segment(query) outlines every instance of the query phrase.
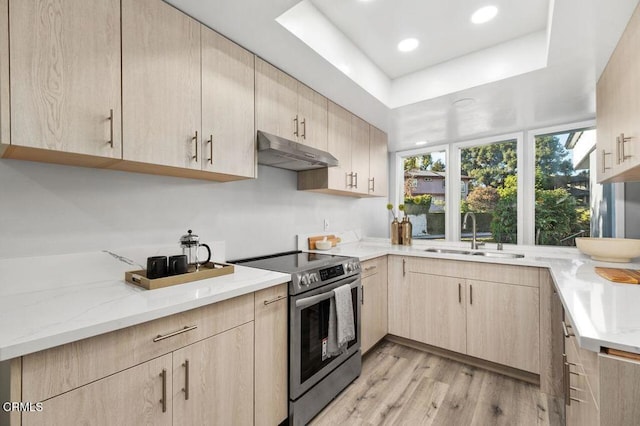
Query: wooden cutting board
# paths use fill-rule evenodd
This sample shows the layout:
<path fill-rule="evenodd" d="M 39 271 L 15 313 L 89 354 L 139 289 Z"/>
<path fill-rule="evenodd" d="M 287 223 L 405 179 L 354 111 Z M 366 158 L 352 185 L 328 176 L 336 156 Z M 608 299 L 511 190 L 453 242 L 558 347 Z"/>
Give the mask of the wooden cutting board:
<path fill-rule="evenodd" d="M 595 271 L 597 274 L 610 281 L 620 283 L 636 284 L 640 284 L 640 271 L 631 269 L 613 268 L 595 267 Z"/>
<path fill-rule="evenodd" d="M 335 247 L 337 243 L 338 243 L 342 240 L 334 235 L 327 235 L 325 236 L 320 236 L 310 237 L 308 238 L 308 242 L 309 250 L 315 250 L 316 246 L 315 245 L 316 241 L 321 241 L 326 237 L 327 241 L 331 241 L 332 247 Z"/>

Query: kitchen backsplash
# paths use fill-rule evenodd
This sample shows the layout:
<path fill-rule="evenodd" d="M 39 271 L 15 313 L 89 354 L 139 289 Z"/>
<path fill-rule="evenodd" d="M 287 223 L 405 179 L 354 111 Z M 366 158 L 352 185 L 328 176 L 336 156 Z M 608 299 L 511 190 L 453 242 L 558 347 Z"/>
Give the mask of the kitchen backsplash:
<path fill-rule="evenodd" d="M 383 237 L 387 235 L 386 200 L 381 198 L 361 199 L 297 191 L 297 178 L 295 172 L 259 166 L 257 180 L 222 183 L 10 160 L 0 160 L 0 258 L 82 252 L 122 247 L 178 245 L 179 237 L 192 228 L 202 242 L 225 241 L 228 259 L 296 249 L 296 234 L 322 231 L 324 218 L 330 223 L 329 231 L 359 228 L 364 236 Z"/>

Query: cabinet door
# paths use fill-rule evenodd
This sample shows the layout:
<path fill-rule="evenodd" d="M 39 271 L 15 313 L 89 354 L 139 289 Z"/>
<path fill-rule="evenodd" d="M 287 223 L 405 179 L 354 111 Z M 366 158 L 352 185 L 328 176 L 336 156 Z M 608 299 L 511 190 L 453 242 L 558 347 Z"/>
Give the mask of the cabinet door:
<path fill-rule="evenodd" d="M 213 423 L 223 425 L 253 425 L 253 407 L 254 323 L 250 322 L 243 325 L 173 352 L 173 377 L 174 425 L 202 425 Z"/>
<path fill-rule="evenodd" d="M 351 148 L 352 154 L 351 165 L 352 173 L 354 174 L 353 191 L 362 194 L 369 194 L 368 186 L 370 157 L 369 146 L 369 123 L 352 114 L 351 129 Z"/>
<path fill-rule="evenodd" d="M 277 425 L 287 418 L 288 412 L 288 366 L 287 362 L 288 358 L 288 316 L 288 286 L 284 284 L 256 292 L 255 299 L 255 425 Z"/>
<path fill-rule="evenodd" d="M 326 98 L 308 87 L 302 83 L 298 83 L 298 112 L 300 123 L 300 128 L 298 140 L 299 142 L 324 151 L 328 150 L 327 141 L 327 126 L 328 102 Z"/>
<path fill-rule="evenodd" d="M 203 170 L 251 178 L 255 177 L 254 87 L 254 55 L 222 36 L 202 25 L 202 92 Z"/>
<path fill-rule="evenodd" d="M 297 93 L 298 81 L 259 58 L 256 58 L 255 91 L 256 129 L 288 139 L 296 141 L 300 130 L 300 125 L 297 115 L 297 109 L 298 97 Z"/>
<path fill-rule="evenodd" d="M 333 102 L 329 102 L 328 107 L 328 151 L 338 159 L 339 165 L 337 166 L 328 168 L 328 186 L 330 189 L 350 191 L 352 183 L 350 173 L 352 173 L 351 163 L 352 159 L 351 140 L 351 113 Z"/>
<path fill-rule="evenodd" d="M 462 353 L 466 353 L 466 331 L 465 282 L 461 279 L 413 272 L 409 271 L 408 275 L 408 284 L 410 296 L 407 308 L 410 317 L 409 330 L 409 338 L 424 343 Z"/>
<path fill-rule="evenodd" d="M 123 159 L 128 160 L 184 168 L 201 169 L 201 113 L 200 24 L 161 0 L 122 0 L 122 7 Z"/>
<path fill-rule="evenodd" d="M 596 172 L 598 183 L 609 178 L 613 175 L 617 160 L 616 155 L 616 138 L 614 135 L 615 106 L 613 101 L 614 91 L 610 77 L 611 71 L 608 67 L 600 78 L 596 87 L 597 109 L 597 155 L 596 162 L 597 168 Z"/>
<path fill-rule="evenodd" d="M 388 192 L 388 146 L 386 133 L 370 125 L 370 138 L 369 149 L 370 163 L 368 189 L 370 195 L 382 197 L 386 197 Z"/>
<path fill-rule="evenodd" d="M 6 60 L 0 61 L 0 155 L 3 150 L 2 145 L 8 145 L 10 142 L 10 122 L 9 69 L 9 61 L 5 59 L 9 57 L 9 20 L 8 0 L 0 0 L 0 57 Z"/>
<path fill-rule="evenodd" d="M 23 426 L 40 425 L 69 425 L 74 424 L 107 425 L 172 425 L 172 403 L 171 398 L 173 393 L 171 373 L 172 365 L 172 355 L 168 354 L 107 377 L 45 401 L 41 412 L 23 412 L 22 422 Z M 165 389 L 163 398 L 163 381 Z M 164 370 L 165 376 L 161 376 Z"/>
<path fill-rule="evenodd" d="M 534 373 L 539 373 L 539 289 L 533 287 L 468 280 L 467 337 L 467 354 L 473 356 Z"/>
<path fill-rule="evenodd" d="M 388 325 L 387 268 L 387 258 L 383 257 L 369 261 L 363 262 L 362 295 L 361 328 L 361 333 L 362 337 L 361 348 L 362 353 L 365 353 L 387 334 Z"/>
<path fill-rule="evenodd" d="M 121 158 L 121 117 L 120 8 L 119 0 L 11 0 L 9 4 L 10 20 L 11 126 L 12 144 L 21 146 L 106 157 Z"/>
<path fill-rule="evenodd" d="M 410 317 L 408 307 L 411 299 L 407 282 L 407 258 L 395 256 L 388 256 L 388 333 L 394 335 L 406 338 L 410 338 Z"/>

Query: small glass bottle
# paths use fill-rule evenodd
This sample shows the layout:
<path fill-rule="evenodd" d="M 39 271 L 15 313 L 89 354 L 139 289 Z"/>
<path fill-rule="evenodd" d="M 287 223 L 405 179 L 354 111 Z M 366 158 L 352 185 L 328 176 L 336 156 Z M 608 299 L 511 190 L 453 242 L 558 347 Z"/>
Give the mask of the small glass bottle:
<path fill-rule="evenodd" d="M 394 219 L 391 223 L 390 236 L 391 234 L 391 244 L 396 245 L 400 243 L 399 239 L 400 235 L 400 224 L 397 219 L 397 218 L 394 217 Z"/>

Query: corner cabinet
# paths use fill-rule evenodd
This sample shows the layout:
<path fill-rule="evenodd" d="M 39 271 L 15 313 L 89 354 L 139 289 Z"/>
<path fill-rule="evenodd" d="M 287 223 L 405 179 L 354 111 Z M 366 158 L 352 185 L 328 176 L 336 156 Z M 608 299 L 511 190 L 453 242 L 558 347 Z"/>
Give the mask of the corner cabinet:
<path fill-rule="evenodd" d="M 83 423 L 97 425 L 126 424 L 229 424 L 240 425 L 277 424 L 287 418 L 287 284 L 274 287 L 101 335 L 23 356 L 11 364 L 11 375 L 17 379 L 15 385 L 23 401 L 42 401 L 42 412 L 22 412 L 21 418 L 11 418 L 11 424 L 35 425 L 46 424 L 76 424 Z"/>
<path fill-rule="evenodd" d="M 640 48 L 640 4 L 635 10 L 623 34 L 597 84 L 597 176 L 598 182 L 640 181 L 640 78 Z"/>
<path fill-rule="evenodd" d="M 537 268 L 482 263 L 408 257 L 389 256 L 389 334 L 536 374 L 540 374 L 540 361 L 539 272 Z M 473 277 L 484 277 L 482 282 Z"/>
<path fill-rule="evenodd" d="M 6 149 L 3 157 L 38 160 L 48 156 L 74 162 L 79 154 L 93 156 L 92 166 L 109 164 L 109 159 L 120 159 L 122 155 L 120 124 L 121 115 L 120 0 L 97 0 L 38 1 L 10 0 L 8 4 L 10 29 L 8 47 L 4 35 L 0 37 L 0 52 L 3 56 L 0 68 L 0 87 L 3 103 L 0 107 L 2 130 L 2 141 Z M 11 146 L 6 129 L 8 124 L 7 91 L 7 63 L 10 68 Z M 7 47 L 11 57 L 6 61 Z M 7 2 L 2 6 L 6 13 Z"/>
<path fill-rule="evenodd" d="M 361 327 L 361 352 L 364 354 L 386 335 L 388 331 L 388 315 L 387 270 L 387 256 L 384 256 L 370 260 L 363 261 L 361 267 L 362 272 Z"/>
<path fill-rule="evenodd" d="M 328 151 L 338 159 L 339 165 L 335 167 L 298 172 L 298 189 L 358 197 L 375 196 L 386 196 L 388 183 L 387 148 L 387 141 L 386 134 L 370 125 L 365 121 L 335 103 L 329 101 L 328 110 Z"/>

